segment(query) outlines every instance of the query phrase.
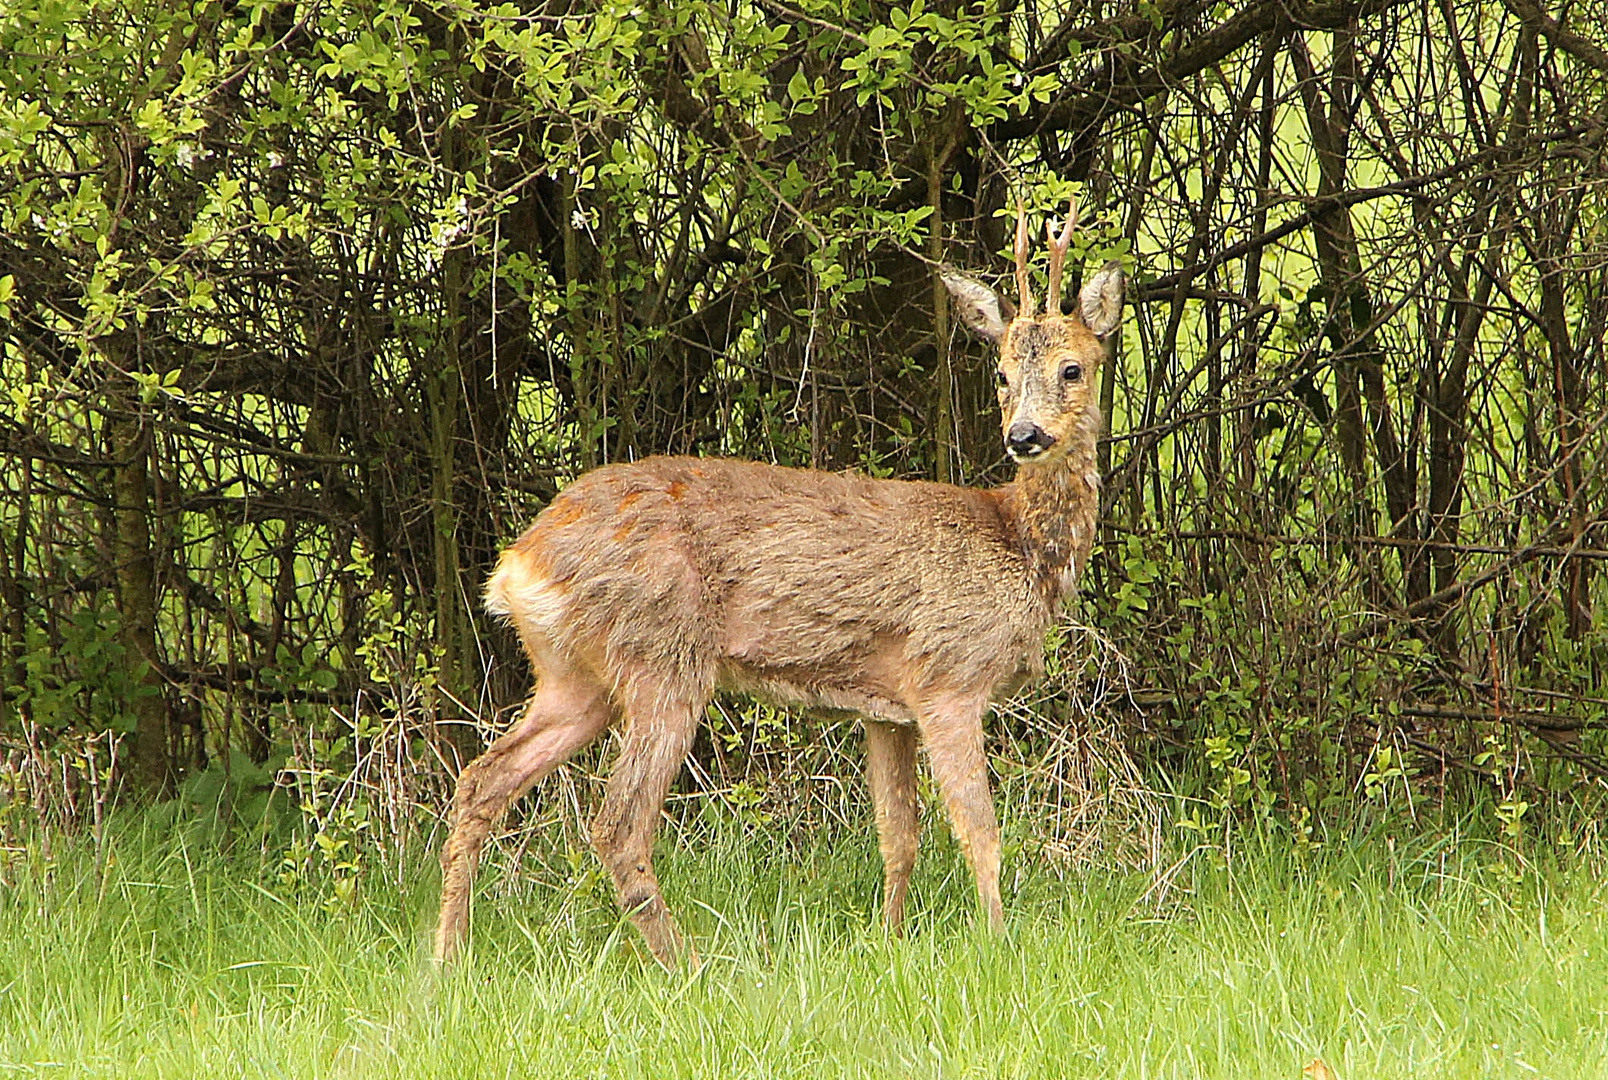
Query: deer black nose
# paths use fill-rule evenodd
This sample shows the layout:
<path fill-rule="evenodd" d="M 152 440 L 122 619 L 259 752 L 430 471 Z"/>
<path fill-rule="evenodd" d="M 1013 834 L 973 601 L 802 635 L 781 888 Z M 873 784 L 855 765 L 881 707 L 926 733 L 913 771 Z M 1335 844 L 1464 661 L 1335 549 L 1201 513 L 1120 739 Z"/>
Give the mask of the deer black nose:
<path fill-rule="evenodd" d="M 1055 443 L 1055 438 L 1037 425 L 1026 421 L 1012 423 L 1005 436 L 1006 448 L 1012 457 L 1021 460 L 1035 457 L 1047 450 Z"/>

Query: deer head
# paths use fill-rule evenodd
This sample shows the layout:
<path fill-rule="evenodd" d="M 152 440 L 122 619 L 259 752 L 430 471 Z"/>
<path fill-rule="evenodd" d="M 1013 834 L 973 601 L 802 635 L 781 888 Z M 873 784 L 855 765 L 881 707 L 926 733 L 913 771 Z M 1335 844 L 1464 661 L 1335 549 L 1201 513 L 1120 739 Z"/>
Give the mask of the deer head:
<path fill-rule="evenodd" d="M 1060 460 L 1079 434 L 1092 437 L 1100 425 L 1096 376 L 1105 354 L 1103 342 L 1120 324 L 1124 287 L 1121 264 L 1110 260 L 1083 285 L 1072 314 L 1062 314 L 1060 294 L 1064 263 L 1075 233 L 1077 216 L 1075 204 L 1070 205 L 1065 225 L 1059 235 L 1047 225 L 1050 260 L 1046 313 L 1037 316 L 1028 275 L 1029 242 L 1025 211 L 1019 202 L 1014 254 L 1020 308 L 986 285 L 946 267 L 941 276 L 956 304 L 959 315 L 971 330 L 999 346 L 998 389 L 1005 449 L 1017 463 L 1047 464 Z"/>

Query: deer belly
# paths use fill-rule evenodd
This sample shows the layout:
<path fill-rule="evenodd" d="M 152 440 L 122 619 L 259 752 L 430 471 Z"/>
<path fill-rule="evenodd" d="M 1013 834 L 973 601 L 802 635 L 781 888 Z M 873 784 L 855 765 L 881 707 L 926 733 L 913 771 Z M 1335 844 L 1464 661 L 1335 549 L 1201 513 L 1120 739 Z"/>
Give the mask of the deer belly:
<path fill-rule="evenodd" d="M 727 627 L 720 681 L 724 687 L 752 694 L 778 704 L 851 711 L 898 722 L 912 721 L 915 717 L 906 703 L 910 682 L 904 656 L 904 635 L 872 631 L 861 627 L 797 624 L 785 627 L 737 621 Z"/>

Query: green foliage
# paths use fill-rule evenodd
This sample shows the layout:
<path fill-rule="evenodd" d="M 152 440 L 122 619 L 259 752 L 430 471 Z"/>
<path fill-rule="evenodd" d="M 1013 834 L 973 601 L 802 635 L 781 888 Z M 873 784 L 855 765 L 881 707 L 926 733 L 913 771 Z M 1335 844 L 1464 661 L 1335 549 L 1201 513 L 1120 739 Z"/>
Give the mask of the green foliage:
<path fill-rule="evenodd" d="M 1399 5 L 1200 59 L 1246 7 L 1148 3 L 1093 9 L 904 1 L 889 7 L 805 1 L 785 20 L 763 4 L 609 2 L 548 14 L 500 3 L 151 4 L 142 0 L 47 0 L 0 8 L 0 438 L 0 655 L 6 688 L 0 735 L 130 733 L 163 711 L 171 737 L 127 751 L 161 758 L 185 799 L 255 806 L 233 778 L 301 757 L 308 837 L 289 862 L 308 881 L 357 880 L 381 813 L 336 793 L 377 741 L 435 753 L 438 721 L 490 720 L 525 689 L 511 639 L 478 619 L 475 597 L 499 546 L 580 469 L 658 452 L 719 453 L 895 477 L 1004 481 L 987 355 L 954 332 L 940 354 L 930 258 L 1003 279 L 1018 197 L 1038 225 L 1076 194 L 1084 213 L 1068 272 L 1118 258 L 1131 273 L 1131 316 L 1108 367 L 1107 532 L 1085 579 L 1082 611 L 1132 683 L 1102 698 L 1102 720 L 1165 736 L 1141 748 L 1149 783 L 1182 798 L 1194 823 L 1283 822 L 1300 837 L 1331 816 L 1390 821 L 1476 806 L 1507 843 L 1578 799 L 1605 747 L 1604 452 L 1600 266 L 1607 236 L 1593 115 L 1604 75 L 1513 7 Z M 713 723 L 716 745 L 739 766 L 714 785 L 754 825 L 787 818 L 823 752 L 796 717 L 728 702 Z M 1082 646 L 1056 640 L 1051 690 L 1006 709 L 1022 762 L 1047 757 L 1077 712 Z M 147 521 L 119 524 L 120 499 L 138 490 Z M 1343 116 L 1338 164 L 1312 150 Z M 1567 31 L 1597 43 L 1603 28 L 1563 11 Z M 1555 708 L 1569 727 L 1524 725 Z"/>
<path fill-rule="evenodd" d="M 36 627 L 29 635 L 14 670 L 21 679 L 7 688 L 7 694 L 19 710 L 26 709 L 34 722 L 51 731 L 132 732 L 134 725 L 133 701 L 156 692 L 144 681 L 145 662 L 131 659 L 120 638 L 117 614 L 87 609 L 75 612 L 57 624 L 55 638 Z"/>

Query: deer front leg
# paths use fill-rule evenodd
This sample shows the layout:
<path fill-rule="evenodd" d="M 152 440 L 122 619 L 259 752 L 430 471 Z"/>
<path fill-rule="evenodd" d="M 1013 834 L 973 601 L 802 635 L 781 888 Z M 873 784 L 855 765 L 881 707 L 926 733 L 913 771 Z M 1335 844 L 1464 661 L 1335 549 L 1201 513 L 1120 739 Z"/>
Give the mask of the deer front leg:
<path fill-rule="evenodd" d="M 909 881 L 918 852 L 919 828 L 915 770 L 917 730 L 913 726 L 867 719 L 865 723 L 867 776 L 872 795 L 884 872 L 883 912 L 885 925 L 891 934 L 901 935 Z"/>
<path fill-rule="evenodd" d="M 661 706 L 635 715 L 629 706 L 624 748 L 607 782 L 603 804 L 593 827 L 593 844 L 614 880 L 619 904 L 642 935 L 650 951 L 663 967 L 672 970 L 684 959 L 697 966 L 697 954 L 685 941 L 660 891 L 652 863 L 652 846 L 657 824 L 671 784 L 690 751 L 700 708 Z"/>
<path fill-rule="evenodd" d="M 1000 860 L 1000 836 L 988 781 L 982 724 L 982 707 L 967 706 L 923 710 L 919 724 L 928 752 L 930 766 L 946 806 L 953 832 L 975 876 L 980 904 L 993 931 L 1003 931 L 1003 911 L 999 888 Z"/>
<path fill-rule="evenodd" d="M 486 838 L 514 801 L 606 728 L 611 710 L 600 688 L 579 681 L 550 676 L 543 678 L 520 721 L 463 770 L 458 779 L 451 815 L 451 828 L 441 854 L 443 874 L 440 912 L 433 951 L 438 963 L 452 958 L 467 932 L 473 879 Z"/>

